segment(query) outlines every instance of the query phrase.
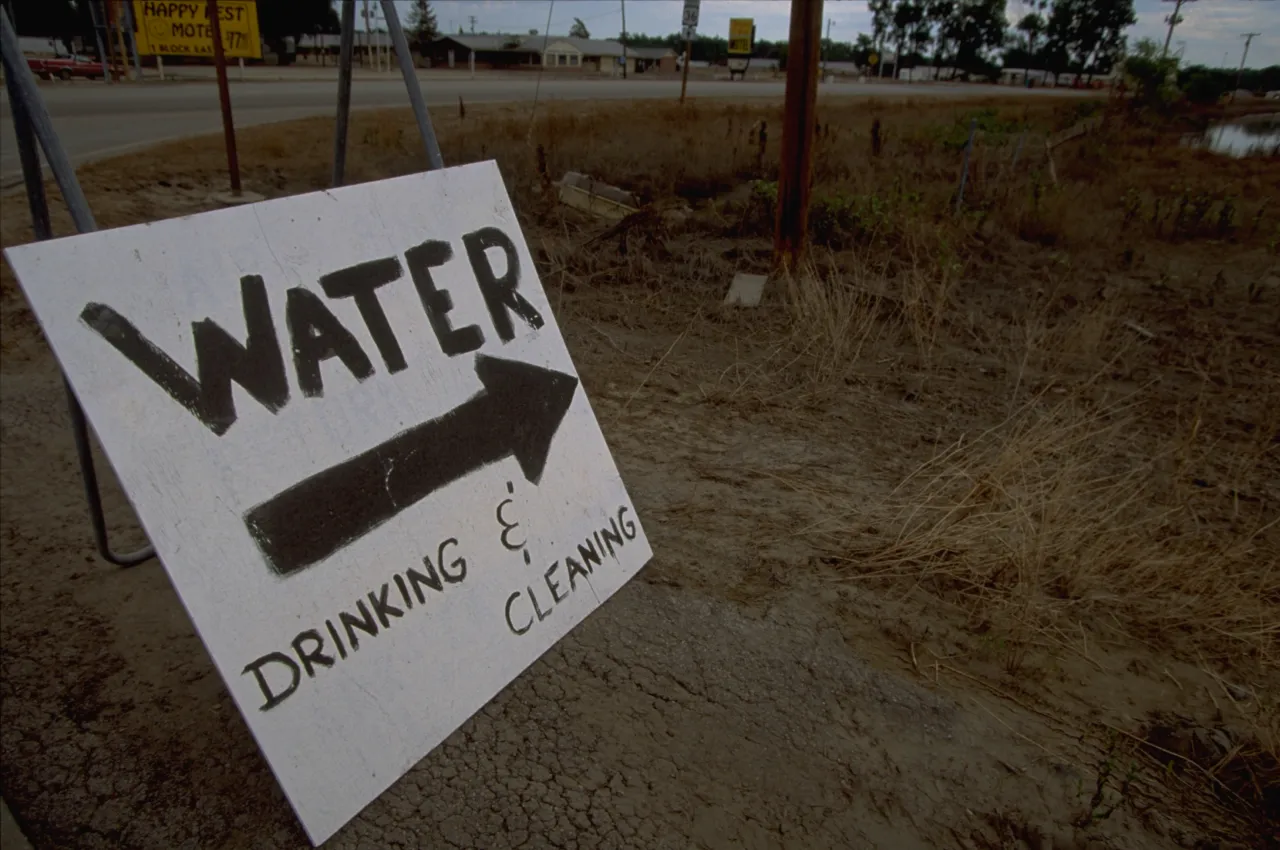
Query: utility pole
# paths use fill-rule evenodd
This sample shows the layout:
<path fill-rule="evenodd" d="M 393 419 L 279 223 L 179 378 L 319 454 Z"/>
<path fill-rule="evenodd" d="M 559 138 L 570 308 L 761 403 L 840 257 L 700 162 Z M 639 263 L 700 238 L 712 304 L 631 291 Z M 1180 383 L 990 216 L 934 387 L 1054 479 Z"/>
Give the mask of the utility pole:
<path fill-rule="evenodd" d="M 823 0 L 792 0 L 785 100 L 784 129 L 781 145 L 781 161 L 779 173 L 777 213 L 774 245 L 776 262 L 784 269 L 796 269 L 803 257 L 807 238 L 813 139 L 816 121 L 817 78 L 823 15 Z"/>
<path fill-rule="evenodd" d="M 364 48 L 361 59 L 361 67 L 365 67 L 370 58 L 369 54 L 370 42 L 370 17 L 369 0 L 363 0 L 363 8 L 364 30 L 363 36 Z"/>
<path fill-rule="evenodd" d="M 224 132 L 224 137 L 228 160 L 231 188 L 233 195 L 238 197 L 242 194 L 235 135 L 220 25 L 217 0 L 207 0 L 207 12 L 210 25 Z"/>
<path fill-rule="evenodd" d="M 628 66 L 627 39 L 625 12 L 625 0 L 621 0 L 621 13 L 622 21 L 621 40 L 623 51 L 623 70 L 622 75 L 624 80 L 627 79 Z"/>
<path fill-rule="evenodd" d="M 1165 0 L 1166 3 L 1171 1 L 1175 3 L 1175 8 L 1173 14 L 1166 19 L 1169 25 L 1161 56 L 1162 61 L 1167 57 L 1173 33 L 1176 26 L 1181 23 L 1182 19 L 1179 13 L 1183 4 L 1187 2 L 1194 2 L 1194 0 Z"/>
<path fill-rule="evenodd" d="M 827 64 L 831 41 L 830 34 L 831 33 L 832 19 L 828 18 L 827 21 L 825 42 L 822 45 L 822 80 L 825 81 L 827 76 Z"/>
<path fill-rule="evenodd" d="M 470 29 L 470 33 L 474 35 L 475 33 L 476 21 L 477 19 L 475 15 L 469 15 Z"/>
<path fill-rule="evenodd" d="M 1243 71 L 1252 39 L 1262 34 L 1255 32 L 1242 34 L 1241 35 L 1245 40 L 1245 44 L 1237 77 L 1236 89 L 1239 90 L 1241 87 Z"/>
<path fill-rule="evenodd" d="M 682 76 L 680 103 L 683 104 L 685 100 L 690 61 L 691 61 L 691 39 L 687 39 L 685 49 Z"/>
<path fill-rule="evenodd" d="M 127 49 L 124 32 L 124 18 L 122 4 L 117 1 L 108 5 L 108 18 L 110 26 L 114 29 L 117 41 L 117 50 L 120 57 L 121 75 L 121 80 L 127 79 L 124 72 L 129 63 L 129 55 Z"/>

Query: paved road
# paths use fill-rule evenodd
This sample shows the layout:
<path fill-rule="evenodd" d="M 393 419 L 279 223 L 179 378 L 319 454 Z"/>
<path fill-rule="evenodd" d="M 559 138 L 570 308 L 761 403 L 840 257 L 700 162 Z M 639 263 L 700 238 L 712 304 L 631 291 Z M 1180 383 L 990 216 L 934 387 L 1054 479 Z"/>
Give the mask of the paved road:
<path fill-rule="evenodd" d="M 87 82 L 43 85 L 41 89 L 57 130 L 73 161 L 78 164 L 161 141 L 219 131 L 220 117 L 216 88 L 208 82 L 106 86 Z M 454 105 L 460 95 L 467 103 L 530 101 L 535 95 L 544 100 L 585 99 L 654 99 L 678 97 L 678 80 L 543 80 L 539 92 L 535 78 L 500 77 L 471 80 L 459 75 L 423 76 L 423 88 L 430 105 Z M 336 101 L 336 84 L 330 80 L 271 81 L 232 82 L 232 100 L 238 127 L 334 113 Z M 824 85 L 823 92 L 836 96 L 901 97 L 908 93 L 912 96 L 964 97 L 1027 93 L 1021 89 L 980 86 L 873 84 L 847 84 Z M 698 97 L 782 97 L 785 85 L 780 81 L 690 81 L 690 95 Z M 356 80 L 353 85 L 353 105 L 363 108 L 407 105 L 404 87 L 397 77 Z M 8 184 L 21 176 L 7 98 L 0 99 L 0 184 Z M 1069 96 L 1075 93 L 1064 90 L 1035 90 L 1043 96 Z"/>

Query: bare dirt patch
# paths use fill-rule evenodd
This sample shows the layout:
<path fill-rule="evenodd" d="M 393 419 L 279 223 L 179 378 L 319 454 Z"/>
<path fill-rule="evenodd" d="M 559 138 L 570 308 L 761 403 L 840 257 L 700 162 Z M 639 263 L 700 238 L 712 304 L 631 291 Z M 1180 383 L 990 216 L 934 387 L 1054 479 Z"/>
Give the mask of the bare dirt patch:
<path fill-rule="evenodd" d="M 1235 847 L 1276 845 L 1280 603 L 1280 278 L 1277 267 L 1280 162 L 1224 159 L 1175 145 L 1183 127 L 1092 104 L 840 103 L 821 108 L 812 266 L 769 289 L 765 310 L 725 312 L 718 305 L 733 271 L 766 271 L 781 113 L 775 104 L 542 106 L 532 128 L 527 108 L 473 109 L 438 119 L 447 162 L 499 161 L 562 328 L 657 553 L 643 575 L 333 840 L 335 846 L 780 847 Z M 304 841 L 157 564 L 114 573 L 93 562 L 56 367 L 6 266 L 0 274 L 2 492 L 3 792 L 39 847 L 302 846 Z M 224 179 L 218 139 L 187 141 L 82 170 L 86 191 L 104 228 L 203 210 Z M 273 197 L 326 186 L 331 125 L 319 119 L 242 133 L 247 188 Z M 353 126 L 352 181 L 419 170 L 421 153 L 407 113 L 362 113 Z M 551 181 L 572 168 L 634 191 L 650 206 L 622 224 L 599 223 L 555 204 Z M 1103 129 L 1055 151 L 1056 186 L 1037 141 L 1092 111 L 1105 112 Z M 961 147 L 970 116 L 983 127 L 962 212 L 952 211 Z M 4 198 L 3 244 L 30 239 L 18 195 Z M 137 538 L 126 501 L 114 491 L 107 500 L 114 533 Z M 871 126 L 879 118 L 883 152 L 872 155 Z"/>

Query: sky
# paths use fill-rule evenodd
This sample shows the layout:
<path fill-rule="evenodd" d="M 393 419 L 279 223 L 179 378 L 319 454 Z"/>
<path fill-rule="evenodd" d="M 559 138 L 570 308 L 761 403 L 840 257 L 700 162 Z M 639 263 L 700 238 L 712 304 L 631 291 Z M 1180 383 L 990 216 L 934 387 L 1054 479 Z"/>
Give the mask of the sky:
<path fill-rule="evenodd" d="M 1250 48 L 1247 64 L 1250 68 L 1280 64 L 1280 0 L 1192 0 L 1183 6 L 1184 22 L 1176 29 L 1171 51 L 1183 50 L 1184 63 L 1236 67 L 1239 63 L 1244 43 L 1240 33 L 1259 31 Z M 552 34 L 566 34 L 576 17 L 582 19 L 594 37 L 616 38 L 621 30 L 621 0 L 500 0 L 430 0 L 442 31 L 456 33 L 459 26 L 469 31 L 474 14 L 476 31 L 527 33 L 532 28 L 544 33 L 550 8 Z M 789 0 L 701 0 L 699 33 L 727 35 L 730 17 L 747 17 L 755 19 L 758 39 L 785 40 L 789 29 Z M 680 29 L 683 0 L 626 0 L 627 31 L 661 36 Z M 871 32 L 870 17 L 864 0 L 826 0 L 824 13 L 831 22 L 831 38 L 841 41 L 853 41 L 859 32 Z M 1148 36 L 1163 44 L 1167 26 L 1164 21 L 1174 4 L 1160 0 L 1134 0 L 1139 22 L 1129 31 L 1130 40 Z M 1021 0 L 1008 0 L 1008 16 L 1013 23 L 1022 15 Z M 402 19 L 407 15 L 407 2 L 400 3 Z"/>

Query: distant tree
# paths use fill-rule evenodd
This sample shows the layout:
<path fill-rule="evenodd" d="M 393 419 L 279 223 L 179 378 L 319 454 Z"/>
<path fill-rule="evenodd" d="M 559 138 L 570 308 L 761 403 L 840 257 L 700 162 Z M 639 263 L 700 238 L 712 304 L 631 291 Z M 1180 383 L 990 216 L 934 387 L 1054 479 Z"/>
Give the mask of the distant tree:
<path fill-rule="evenodd" d="M 1145 38 L 1138 41 L 1132 54 L 1124 60 L 1125 74 L 1137 84 L 1135 94 L 1137 102 L 1150 107 L 1162 106 L 1171 103 L 1179 94 L 1176 82 L 1177 78 L 1178 60 L 1164 54 L 1160 46 L 1154 40 Z"/>
<path fill-rule="evenodd" d="M 1047 23 L 1043 12 L 1047 6 L 1046 0 L 1033 0 L 1028 4 L 1033 10 L 1023 16 L 1018 23 L 1016 29 L 1026 37 L 1026 51 L 1033 58 L 1036 54 L 1038 43 L 1046 31 Z"/>
<path fill-rule="evenodd" d="M 868 9 L 872 16 L 872 37 L 878 49 L 881 65 L 884 61 L 884 46 L 886 39 L 893 28 L 894 0 L 868 0 Z"/>
<path fill-rule="evenodd" d="M 86 4 L 77 4 L 69 0 L 4 0 L 0 5 L 9 12 L 19 34 L 25 36 L 52 38 L 61 41 L 65 50 L 70 52 L 73 39 L 78 36 L 92 40 L 92 21 Z"/>
<path fill-rule="evenodd" d="M 1046 29 L 1046 57 L 1056 74 L 1069 68 L 1091 75 L 1095 72 L 1109 70 L 1112 63 L 1122 55 L 1125 43 L 1124 30 L 1136 22 L 1133 0 L 1055 0 Z"/>
<path fill-rule="evenodd" d="M 340 23 L 337 12 L 329 0 L 258 0 L 257 7 L 259 26 L 263 38 L 284 64 L 289 61 L 284 48 L 286 39 L 291 38 L 296 40 L 305 34 L 336 33 L 340 31 Z"/>
<path fill-rule="evenodd" d="M 914 42 L 925 18 L 925 9 L 923 4 L 917 0 L 898 0 L 893 12 L 892 23 L 892 31 L 896 40 L 895 62 L 894 77 L 900 76 L 904 46 L 908 40 Z"/>
<path fill-rule="evenodd" d="M 989 51 L 1002 47 L 1006 41 L 1008 24 L 1005 15 L 1005 0 L 958 0 L 948 24 L 948 34 L 955 45 L 954 65 L 967 73 L 987 73 L 991 64 L 988 55 Z"/>
<path fill-rule="evenodd" d="M 574 17 L 574 22 L 569 32 L 570 37 L 589 39 L 591 34 L 582 19 Z"/>
<path fill-rule="evenodd" d="M 436 14 L 431 8 L 428 0 L 413 0 L 408 20 L 410 32 L 409 36 L 411 41 L 419 46 L 420 50 L 433 41 L 439 36 L 439 32 Z"/>
<path fill-rule="evenodd" d="M 948 25 L 955 13 L 955 0 L 926 0 L 925 5 L 926 26 L 930 28 L 934 34 L 933 57 L 934 68 L 940 68 L 949 41 L 950 29 Z"/>

